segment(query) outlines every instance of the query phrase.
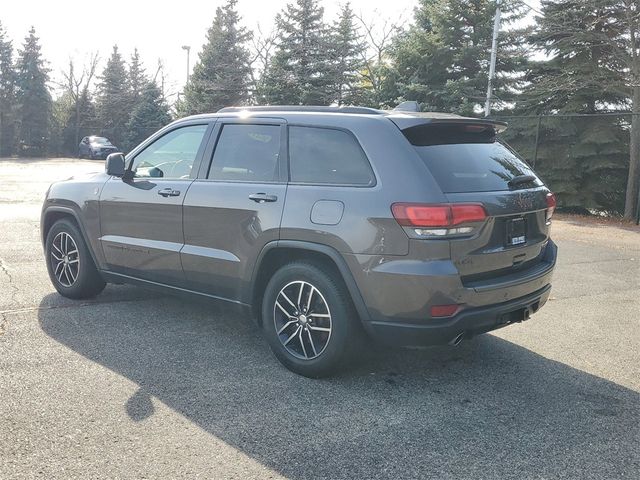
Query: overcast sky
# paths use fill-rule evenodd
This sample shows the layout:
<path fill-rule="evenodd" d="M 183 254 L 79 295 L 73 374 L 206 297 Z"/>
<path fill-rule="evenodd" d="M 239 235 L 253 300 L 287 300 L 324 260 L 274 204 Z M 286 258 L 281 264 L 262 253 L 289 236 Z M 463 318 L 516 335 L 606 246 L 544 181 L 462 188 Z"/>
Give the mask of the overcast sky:
<path fill-rule="evenodd" d="M 205 40 L 206 32 L 212 21 L 217 7 L 224 4 L 225 0 L 183 0 L 178 2 L 138 0 L 109 0 L 105 2 L 90 2 L 79 0 L 1 0 L 0 19 L 14 43 L 14 48 L 19 48 L 29 28 L 33 25 L 41 41 L 44 56 L 49 63 L 54 79 L 59 78 L 70 57 L 82 62 L 93 52 L 99 52 L 103 67 L 106 58 L 110 55 L 112 46 L 117 43 L 126 60 L 137 46 L 148 73 L 155 73 L 158 59 L 162 60 L 167 81 L 165 85 L 166 93 L 170 96 L 181 89 L 186 79 L 186 52 L 181 49 L 181 45 L 191 45 L 191 67 Z M 410 21 L 418 0 L 351 0 L 352 7 L 356 13 L 380 23 L 385 19 Z M 239 0 L 238 7 L 244 25 L 254 30 L 259 23 L 266 31 L 272 27 L 275 15 L 291 0 Z M 342 2 L 326 0 L 321 2 L 325 9 L 325 20 L 334 19 Z M 539 6 L 539 0 L 529 0 L 529 4 L 535 7 Z"/>

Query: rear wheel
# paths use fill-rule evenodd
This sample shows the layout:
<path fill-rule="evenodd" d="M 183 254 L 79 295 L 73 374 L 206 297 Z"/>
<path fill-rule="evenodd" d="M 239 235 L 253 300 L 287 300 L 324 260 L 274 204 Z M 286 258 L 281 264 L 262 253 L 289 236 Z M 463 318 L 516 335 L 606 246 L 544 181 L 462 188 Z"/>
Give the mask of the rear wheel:
<path fill-rule="evenodd" d="M 310 377 L 321 377 L 329 375 L 346 366 L 358 350 L 362 333 L 359 328 L 357 317 L 348 294 L 341 280 L 332 273 L 315 264 L 303 262 L 296 262 L 285 265 L 275 273 L 265 289 L 262 308 L 262 322 L 265 335 L 273 352 L 282 364 L 295 373 Z"/>
<path fill-rule="evenodd" d="M 54 223 L 47 235 L 45 246 L 45 251 L 47 267 L 51 281 L 58 292 L 65 297 L 76 299 L 81 299 L 94 297 L 104 289 L 106 284 L 97 269 L 82 236 L 74 223 L 67 219 L 61 219 Z"/>

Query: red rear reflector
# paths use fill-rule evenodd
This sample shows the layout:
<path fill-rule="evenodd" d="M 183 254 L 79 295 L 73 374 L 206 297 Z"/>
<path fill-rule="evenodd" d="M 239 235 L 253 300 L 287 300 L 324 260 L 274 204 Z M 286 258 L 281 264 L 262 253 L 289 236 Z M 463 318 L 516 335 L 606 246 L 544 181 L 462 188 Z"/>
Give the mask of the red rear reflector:
<path fill-rule="evenodd" d="M 555 196 L 553 193 L 549 192 L 546 196 L 547 210 L 547 220 L 550 220 L 554 212 L 557 205 L 557 201 Z"/>
<path fill-rule="evenodd" d="M 418 227 L 447 227 L 461 224 L 462 223 L 484 221 L 486 218 L 486 213 L 484 207 L 479 204 L 450 204 L 434 205 L 403 203 L 394 203 L 391 208 L 393 215 L 400 225 Z"/>
<path fill-rule="evenodd" d="M 431 307 L 430 312 L 432 317 L 449 317 L 455 315 L 460 309 L 460 305 L 456 304 L 449 305 L 436 305 Z"/>

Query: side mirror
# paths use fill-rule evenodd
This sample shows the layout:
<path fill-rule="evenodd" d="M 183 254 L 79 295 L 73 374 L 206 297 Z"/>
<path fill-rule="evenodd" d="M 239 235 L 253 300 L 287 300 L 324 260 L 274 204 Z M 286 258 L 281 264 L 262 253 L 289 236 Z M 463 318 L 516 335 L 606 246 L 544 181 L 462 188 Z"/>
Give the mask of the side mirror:
<path fill-rule="evenodd" d="M 107 156 L 105 164 L 105 170 L 107 174 L 112 176 L 119 177 L 123 177 L 125 173 L 125 159 L 123 154 L 119 152 L 115 152 L 117 153 L 112 153 Z"/>

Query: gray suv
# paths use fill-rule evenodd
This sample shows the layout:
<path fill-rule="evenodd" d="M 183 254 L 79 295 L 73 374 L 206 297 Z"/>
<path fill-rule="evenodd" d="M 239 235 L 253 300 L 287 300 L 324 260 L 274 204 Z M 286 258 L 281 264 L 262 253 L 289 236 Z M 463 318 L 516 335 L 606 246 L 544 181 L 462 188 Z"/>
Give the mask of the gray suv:
<path fill-rule="evenodd" d="M 534 172 L 495 136 L 506 127 L 502 123 L 447 114 L 376 110 L 359 107 L 250 107 L 224 109 L 215 114 L 193 116 L 176 121 L 154 134 L 125 157 L 117 152 L 106 159 L 106 171 L 52 184 L 42 209 L 41 228 L 50 280 L 61 295 L 77 299 L 97 296 L 108 283 L 131 283 L 166 291 L 212 298 L 238 306 L 256 319 L 276 357 L 290 370 L 312 378 L 327 375 L 354 358 L 365 337 L 396 345 L 458 344 L 461 340 L 526 319 L 543 306 L 549 295 L 557 248 L 548 235 L 556 199 Z"/>

